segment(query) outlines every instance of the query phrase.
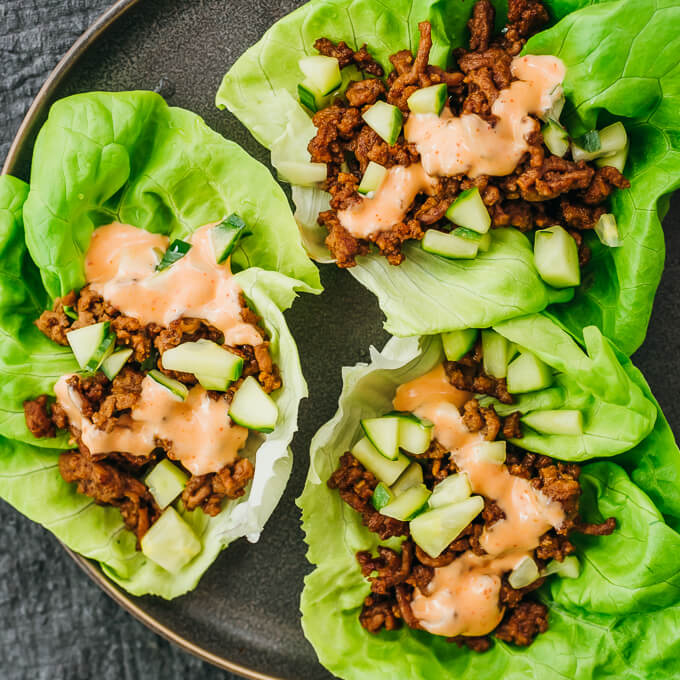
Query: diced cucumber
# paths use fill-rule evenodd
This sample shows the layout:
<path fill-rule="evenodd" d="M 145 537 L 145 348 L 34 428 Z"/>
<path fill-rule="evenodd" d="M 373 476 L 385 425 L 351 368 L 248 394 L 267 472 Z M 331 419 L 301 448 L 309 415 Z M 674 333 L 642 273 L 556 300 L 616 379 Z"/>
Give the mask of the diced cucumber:
<path fill-rule="evenodd" d="M 544 281 L 555 288 L 561 288 L 580 285 L 581 275 L 578 257 L 578 250 L 575 240 L 559 224 L 545 229 L 540 230 L 535 233 L 534 250 L 534 263 L 539 274 Z"/>
<path fill-rule="evenodd" d="M 484 235 L 472 230 L 465 227 L 456 227 L 451 233 L 461 238 L 476 242 L 479 246 L 479 243 L 482 239 Z"/>
<path fill-rule="evenodd" d="M 448 209 L 446 213 L 446 217 L 455 224 L 470 229 L 484 235 L 488 231 L 491 224 L 491 219 L 487 209 L 484 204 L 478 188 L 473 187 L 462 192 L 454 201 Z"/>
<path fill-rule="evenodd" d="M 612 214 L 603 214 L 599 219 L 595 227 L 595 231 L 599 239 L 605 246 L 612 247 L 620 247 L 623 243 L 620 237 L 615 216 Z"/>
<path fill-rule="evenodd" d="M 428 229 L 424 237 L 421 242 L 422 249 L 428 252 L 452 259 L 472 259 L 476 257 L 478 250 L 478 243 L 462 238 L 451 233 L 446 233 L 433 229 Z"/>
<path fill-rule="evenodd" d="M 529 556 L 524 556 L 514 568 L 508 577 L 508 581 L 510 586 L 515 589 L 520 589 L 525 587 L 536 581 L 540 576 L 538 568 L 535 561 Z"/>
<path fill-rule="evenodd" d="M 416 418 L 400 418 L 399 427 L 399 446 L 407 452 L 416 455 L 422 454 L 429 449 L 432 439 L 433 424 Z"/>
<path fill-rule="evenodd" d="M 416 462 L 412 462 L 398 479 L 392 486 L 391 489 L 395 496 L 398 496 L 411 487 L 423 483 L 423 477 L 422 466 Z"/>
<path fill-rule="evenodd" d="M 205 390 L 220 391 L 226 391 L 229 387 L 232 381 L 226 378 L 217 376 L 210 376 L 199 374 L 194 374 L 199 383 Z"/>
<path fill-rule="evenodd" d="M 583 434 L 583 417 L 581 411 L 563 409 L 565 410 L 541 410 L 533 411 L 523 416 L 521 420 L 528 426 L 537 431 L 545 434 L 564 435 L 579 435 Z"/>
<path fill-rule="evenodd" d="M 101 365 L 101 369 L 110 381 L 114 381 L 113 380 L 127 362 L 133 351 L 131 348 L 126 348 L 113 353 L 106 358 Z"/>
<path fill-rule="evenodd" d="M 229 415 L 234 422 L 247 428 L 267 433 L 274 430 L 278 417 L 278 407 L 270 395 L 265 392 L 254 376 L 248 376 L 238 388 L 233 398 L 229 411 Z"/>
<path fill-rule="evenodd" d="M 92 371 L 96 371 L 113 350 L 115 345 L 115 335 L 110 332 L 110 322 L 101 322 L 66 332 L 67 339 L 77 361 L 81 368 Z"/>
<path fill-rule="evenodd" d="M 358 193 L 365 194 L 377 191 L 384 179 L 387 173 L 387 169 L 383 166 L 377 163 L 370 161 L 358 187 Z"/>
<path fill-rule="evenodd" d="M 447 84 L 443 83 L 442 83 L 419 89 L 409 96 L 407 100 L 407 105 L 411 112 L 418 114 L 424 114 L 433 113 L 439 116 L 448 98 Z"/>
<path fill-rule="evenodd" d="M 191 248 L 191 244 L 180 239 L 176 239 L 171 243 L 156 267 L 156 271 L 163 271 L 186 255 Z"/>
<path fill-rule="evenodd" d="M 206 339 L 201 339 L 194 342 L 186 342 L 164 352 L 161 358 L 163 369 L 191 373 L 195 375 L 210 376 L 216 379 L 234 381 L 241 376 L 243 368 L 243 359 L 239 356 L 211 341 Z"/>
<path fill-rule="evenodd" d="M 601 154 L 601 144 L 599 132 L 596 130 L 590 130 L 576 140 L 573 141 L 571 146 L 572 154 L 573 161 L 592 160 Z"/>
<path fill-rule="evenodd" d="M 429 499 L 429 505 L 433 508 L 454 504 L 462 501 L 471 496 L 472 490 L 467 472 L 461 472 L 450 475 L 434 486 L 432 494 Z"/>
<path fill-rule="evenodd" d="M 352 455 L 369 471 L 373 474 L 381 481 L 388 485 L 392 485 L 399 477 L 409 465 L 410 461 L 406 456 L 400 453 L 394 461 L 390 460 L 381 454 L 373 445 L 367 437 L 364 437 L 355 444 L 351 451 Z"/>
<path fill-rule="evenodd" d="M 395 499 L 395 493 L 383 482 L 379 482 L 374 491 L 371 498 L 372 504 L 375 509 L 379 511 Z"/>
<path fill-rule="evenodd" d="M 491 235 L 491 230 L 484 234 L 483 234 L 478 243 L 478 248 L 480 252 L 487 252 L 491 245 L 492 236 Z"/>
<path fill-rule="evenodd" d="M 473 452 L 475 460 L 480 463 L 484 463 L 501 464 L 505 463 L 506 457 L 506 443 L 503 439 L 496 441 L 481 441 L 474 447 Z"/>
<path fill-rule="evenodd" d="M 584 160 L 591 160 L 611 156 L 622 151 L 627 147 L 628 139 L 625 128 L 621 122 L 617 122 L 604 128 L 598 132 L 594 130 L 587 133 L 576 142 L 572 142 L 572 156 L 575 161 Z"/>
<path fill-rule="evenodd" d="M 250 234 L 245 223 L 238 214 L 233 213 L 212 229 L 211 234 L 212 241 L 217 263 L 221 264 L 228 258 L 242 238 Z"/>
<path fill-rule="evenodd" d="M 178 571 L 193 559 L 202 549 L 201 543 L 192 529 L 172 507 L 168 507 L 141 539 L 141 547 L 143 554 L 167 571 L 174 573 Z"/>
<path fill-rule="evenodd" d="M 615 168 L 623 174 L 628 156 L 629 146 L 627 143 L 624 148 L 614 154 L 599 158 L 594 161 L 598 167 L 610 166 Z"/>
<path fill-rule="evenodd" d="M 399 453 L 399 429 L 400 421 L 399 417 L 393 416 L 386 416 L 377 418 L 363 419 L 360 422 L 362 427 L 366 435 L 373 445 L 382 455 L 391 460 L 395 460 Z"/>
<path fill-rule="evenodd" d="M 341 84 L 342 80 L 338 59 L 332 57 L 320 55 L 314 55 L 305 57 L 299 60 L 298 64 L 307 81 L 313 85 L 322 95 L 327 95 L 338 88 Z"/>
<path fill-rule="evenodd" d="M 483 367 L 486 374 L 497 378 L 502 378 L 506 377 L 509 360 L 510 344 L 506 338 L 495 331 L 491 329 L 484 329 L 481 334 L 482 340 Z"/>
<path fill-rule="evenodd" d="M 428 488 L 423 483 L 409 488 L 380 510 L 380 513 L 386 516 L 403 521 L 407 521 L 416 515 L 419 510 L 425 506 L 431 494 Z"/>
<path fill-rule="evenodd" d="M 484 508 L 484 499 L 480 496 L 473 496 L 458 503 L 435 508 L 419 515 L 410 522 L 410 532 L 414 542 L 432 558 L 438 557 L 460 534 Z"/>
<path fill-rule="evenodd" d="M 313 186 L 326 180 L 327 176 L 327 167 L 325 163 L 321 163 L 286 161 L 277 163 L 276 168 L 280 179 L 294 185 L 303 186 Z"/>
<path fill-rule="evenodd" d="M 144 481 L 152 495 L 161 509 L 165 509 L 169 505 L 181 494 L 184 489 L 189 478 L 187 474 L 181 470 L 167 459 L 162 459 L 151 471 L 146 477 Z"/>
<path fill-rule="evenodd" d="M 167 376 L 157 369 L 154 369 L 149 371 L 147 375 L 155 381 L 164 387 L 181 400 L 185 400 L 189 391 L 186 385 L 177 380 L 174 379 Z"/>
<path fill-rule="evenodd" d="M 74 320 L 77 320 L 79 315 L 77 311 L 72 307 L 68 305 L 63 305 L 63 310 L 66 315 L 70 318 Z"/>
<path fill-rule="evenodd" d="M 442 334 L 442 338 L 443 350 L 448 361 L 458 361 L 473 348 L 478 336 L 478 329 L 464 329 L 449 332 Z"/>
<path fill-rule="evenodd" d="M 395 106 L 382 101 L 378 101 L 362 114 L 364 120 L 382 139 L 390 145 L 393 145 L 397 140 L 401 132 L 403 120 L 401 111 Z"/>
<path fill-rule="evenodd" d="M 553 380 L 552 370 L 550 366 L 531 353 L 526 352 L 521 354 L 509 364 L 507 371 L 507 389 L 512 394 L 530 392 L 547 388 L 552 384 Z"/>
<path fill-rule="evenodd" d="M 544 142 L 549 151 L 556 156 L 563 157 L 569 149 L 569 141 L 568 134 L 565 128 L 560 125 L 556 120 L 549 119 L 547 123 L 543 126 L 542 131 Z"/>
<path fill-rule="evenodd" d="M 564 558 L 562 562 L 555 560 L 551 560 L 546 566 L 542 572 L 541 576 L 548 576 L 554 574 L 556 574 L 563 578 L 576 579 L 580 574 L 580 563 L 578 559 L 575 555 L 571 555 Z"/>
<path fill-rule="evenodd" d="M 328 101 L 322 92 L 308 79 L 297 85 L 298 98 L 301 104 L 313 113 L 325 107 Z"/>

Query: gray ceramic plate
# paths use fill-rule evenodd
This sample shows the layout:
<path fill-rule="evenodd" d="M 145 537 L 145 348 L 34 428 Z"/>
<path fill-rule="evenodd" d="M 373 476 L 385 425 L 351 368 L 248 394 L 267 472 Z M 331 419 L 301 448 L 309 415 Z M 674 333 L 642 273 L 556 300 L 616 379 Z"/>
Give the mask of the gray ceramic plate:
<path fill-rule="evenodd" d="M 224 551 L 193 593 L 169 602 L 154 598 L 130 598 L 105 579 L 94 564 L 74 556 L 91 577 L 118 602 L 153 629 L 208 661 L 251 678 L 290 680 L 321 680 L 331 677 L 317 662 L 313 651 L 302 635 L 298 605 L 303 576 L 309 571 L 295 499 L 302 490 L 307 469 L 309 442 L 317 428 L 334 414 L 341 387 L 341 366 L 367 360 L 371 343 L 381 348 L 387 338 L 381 326 L 382 316 L 373 296 L 358 285 L 350 275 L 331 266 L 322 266 L 323 296 L 302 296 L 286 316 L 296 338 L 311 396 L 301 407 L 300 430 L 293 443 L 295 464 L 288 490 L 256 546 L 241 540 Z M 18 134 L 3 170 L 27 179 L 34 137 L 52 102 L 57 98 L 87 90 L 157 89 L 172 104 L 196 111 L 217 131 L 241 144 L 248 152 L 266 164 L 268 155 L 231 114 L 216 111 L 212 100 L 224 72 L 272 23 L 302 3 L 295 0 L 120 0 L 77 42 L 44 85 Z M 680 200 L 675 200 L 665 221 L 668 253 L 666 271 L 656 302 L 648 339 L 634 359 L 648 378 L 675 431 L 680 430 L 680 402 L 674 397 L 680 384 L 677 358 L 680 311 L 676 296 L 680 281 Z"/>

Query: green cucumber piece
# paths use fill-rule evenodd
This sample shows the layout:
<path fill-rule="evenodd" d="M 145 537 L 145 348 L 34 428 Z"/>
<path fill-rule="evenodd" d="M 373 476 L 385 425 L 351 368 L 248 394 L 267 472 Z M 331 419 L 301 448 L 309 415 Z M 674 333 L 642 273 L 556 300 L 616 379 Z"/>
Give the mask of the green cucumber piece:
<path fill-rule="evenodd" d="M 462 192 L 454 201 L 448 209 L 445 216 L 454 224 L 464 227 L 484 235 L 488 231 L 491 224 L 491 219 L 487 209 L 483 202 L 478 187 L 473 187 Z"/>
<path fill-rule="evenodd" d="M 364 419 L 360 421 L 363 430 L 366 435 L 373 445 L 382 455 L 391 460 L 395 460 L 399 454 L 399 429 L 400 421 L 399 417 L 393 416 Z"/>
<path fill-rule="evenodd" d="M 460 502 L 432 509 L 419 515 L 410 522 L 410 532 L 414 542 L 432 558 L 437 558 L 460 534 L 475 518 L 484 509 L 484 499 L 480 496 L 472 496 Z"/>
<path fill-rule="evenodd" d="M 100 322 L 67 332 L 66 337 L 80 367 L 87 370 L 95 371 L 113 350 L 115 343 L 115 336 L 110 331 L 110 322 Z"/>
<path fill-rule="evenodd" d="M 201 339 L 194 342 L 186 342 L 166 351 L 162 354 L 161 361 L 163 368 L 168 370 L 191 373 L 195 375 L 210 376 L 216 379 L 234 381 L 241 376 L 243 368 L 243 359 L 239 356 L 213 342 L 206 339 Z"/>
<path fill-rule="evenodd" d="M 451 259 L 472 259 L 476 257 L 478 250 L 478 243 L 465 239 L 450 233 L 445 233 L 432 228 L 426 231 L 421 243 L 422 249 L 428 252 L 442 256 Z"/>
<path fill-rule="evenodd" d="M 484 235 L 472 230 L 465 227 L 456 227 L 451 233 L 461 238 L 476 242 L 478 246 Z"/>
<path fill-rule="evenodd" d="M 113 381 L 116 376 L 127 362 L 134 351 L 130 348 L 126 348 L 113 353 L 104 360 L 101 365 L 101 369 L 109 380 Z"/>
<path fill-rule="evenodd" d="M 406 490 L 392 501 L 383 507 L 380 511 L 381 514 L 402 521 L 408 521 L 418 513 L 427 503 L 431 493 L 427 487 L 423 484 L 413 486 Z"/>
<path fill-rule="evenodd" d="M 305 57 L 299 60 L 298 64 L 307 81 L 323 96 L 328 95 L 339 87 L 342 81 L 342 76 L 340 70 L 339 63 L 337 58 L 321 55 L 314 55 Z"/>
<path fill-rule="evenodd" d="M 306 80 L 296 86 L 300 103 L 310 111 L 314 113 L 325 107 L 328 101 L 321 91 L 317 89 L 311 81 Z"/>
<path fill-rule="evenodd" d="M 545 145 L 552 154 L 559 157 L 563 157 L 569 149 L 569 140 L 567 130 L 555 120 L 549 119 L 547 123 L 542 128 L 542 133 Z"/>
<path fill-rule="evenodd" d="M 442 334 L 442 344 L 447 361 L 458 361 L 473 348 L 477 339 L 479 331 L 476 329 L 465 329 L 452 331 Z"/>
<path fill-rule="evenodd" d="M 486 252 L 490 249 L 492 239 L 491 235 L 491 231 L 488 231 L 485 235 L 484 233 L 478 243 L 478 250 L 481 252 Z"/>
<path fill-rule="evenodd" d="M 184 257 L 192 247 L 191 244 L 180 239 L 176 239 L 171 243 L 156 267 L 156 271 L 163 271 L 176 262 Z"/>
<path fill-rule="evenodd" d="M 325 163 L 285 161 L 286 162 L 279 162 L 276 167 L 279 178 L 283 181 L 300 186 L 314 186 L 326 180 L 327 176 L 327 167 Z"/>
<path fill-rule="evenodd" d="M 587 161 L 614 155 L 626 149 L 628 144 L 628 137 L 625 128 L 621 122 L 617 122 L 604 128 L 598 132 L 594 130 L 587 133 L 576 142 L 572 143 L 572 158 L 576 161 L 583 160 Z"/>
<path fill-rule="evenodd" d="M 407 100 L 407 105 L 410 111 L 417 114 L 427 114 L 432 113 L 439 116 L 447 100 L 448 96 L 447 85 L 444 83 L 434 85 L 419 89 L 409 96 Z"/>
<path fill-rule="evenodd" d="M 449 505 L 460 502 L 470 497 L 472 492 L 468 474 L 464 472 L 460 472 L 448 476 L 442 481 L 435 485 L 429 500 L 430 507 L 435 508 Z"/>
<path fill-rule="evenodd" d="M 575 555 L 571 555 L 564 558 L 562 562 L 555 560 L 551 560 L 544 569 L 541 574 L 543 576 L 548 576 L 554 574 L 556 574 L 563 578 L 576 579 L 580 574 L 580 563 L 578 559 Z"/>
<path fill-rule="evenodd" d="M 562 410 L 541 410 L 533 411 L 523 416 L 521 420 L 525 424 L 538 432 L 545 434 L 564 435 L 579 435 L 583 434 L 583 417 L 581 411 L 564 409 Z"/>
<path fill-rule="evenodd" d="M 508 577 L 509 585 L 514 589 L 521 589 L 535 582 L 540 576 L 538 567 L 533 559 L 529 556 L 524 556 L 516 565 Z"/>
<path fill-rule="evenodd" d="M 371 500 L 373 507 L 378 511 L 379 511 L 390 503 L 395 499 L 395 493 L 383 482 L 379 482 L 372 495 Z"/>
<path fill-rule="evenodd" d="M 370 161 L 358 187 L 358 192 L 365 195 L 366 194 L 377 191 L 384 180 L 388 170 L 383 166 L 377 163 Z"/>
<path fill-rule="evenodd" d="M 382 139 L 390 145 L 393 145 L 397 140 L 401 132 L 403 121 L 403 117 L 401 111 L 395 106 L 379 100 L 361 115 L 364 120 Z"/>
<path fill-rule="evenodd" d="M 373 445 L 367 437 L 364 437 L 355 444 L 351 451 L 351 453 L 365 468 L 377 477 L 379 481 L 391 486 L 399 477 L 409 465 L 410 461 L 405 455 L 399 454 L 395 460 L 390 460 L 381 454 Z"/>
<path fill-rule="evenodd" d="M 624 148 L 611 155 L 604 157 L 597 158 L 594 163 L 599 167 L 610 166 L 615 168 L 623 174 L 628 156 L 629 147 L 628 143 Z"/>
<path fill-rule="evenodd" d="M 482 441 L 477 444 L 474 449 L 474 456 L 476 461 L 480 463 L 504 464 L 506 459 L 506 443 L 503 439 L 496 441 Z"/>
<path fill-rule="evenodd" d="M 619 247 L 623 245 L 623 243 L 620 237 L 615 216 L 612 214 L 603 214 L 599 219 L 594 229 L 598 237 L 602 244 L 608 247 Z"/>
<path fill-rule="evenodd" d="M 233 213 L 211 230 L 211 238 L 217 264 L 223 263 L 231 254 L 241 239 L 250 235 L 247 226 L 238 214 Z"/>
<path fill-rule="evenodd" d="M 506 377 L 510 351 L 510 343 L 506 338 L 495 331 L 491 329 L 484 329 L 481 334 L 482 340 L 483 367 L 486 374 L 497 378 L 502 378 Z"/>
<path fill-rule="evenodd" d="M 189 478 L 187 474 L 181 470 L 167 459 L 163 459 L 149 472 L 144 481 L 150 492 L 161 509 L 164 509 L 172 503 L 183 491 Z"/>
<path fill-rule="evenodd" d="M 419 420 L 414 420 L 407 418 L 401 418 L 399 424 L 399 446 L 407 452 L 416 455 L 424 453 L 429 449 L 432 440 L 433 424 Z"/>
<path fill-rule="evenodd" d="M 223 377 L 208 375 L 194 374 L 199 383 L 205 390 L 220 391 L 226 391 L 233 380 Z"/>
<path fill-rule="evenodd" d="M 248 376 L 238 388 L 232 400 L 229 411 L 229 415 L 233 421 L 242 426 L 255 430 L 267 433 L 274 431 L 278 417 L 278 407 L 270 395 L 265 392 L 254 376 Z"/>
<path fill-rule="evenodd" d="M 172 507 L 168 507 L 142 538 L 140 542 L 143 554 L 164 569 L 172 573 L 176 573 L 192 560 L 202 549 L 201 543 L 192 529 Z"/>
<path fill-rule="evenodd" d="M 534 250 L 534 263 L 539 274 L 544 281 L 555 288 L 578 286 L 581 280 L 581 275 L 578 257 L 578 248 L 575 241 L 562 226 L 556 225 L 545 229 L 540 230 L 535 233 Z"/>
<path fill-rule="evenodd" d="M 167 376 L 157 369 L 152 369 L 146 374 L 152 379 L 164 387 L 181 400 L 185 400 L 188 395 L 189 390 L 186 385 L 177 380 L 174 379 Z"/>
<path fill-rule="evenodd" d="M 400 476 L 396 482 L 392 485 L 391 490 L 395 496 L 399 496 L 408 489 L 412 487 L 423 483 L 423 477 L 422 466 L 416 462 L 412 462 L 404 472 Z"/>
<path fill-rule="evenodd" d="M 63 305 L 63 310 L 66 315 L 70 318 L 74 320 L 77 320 L 79 315 L 77 311 L 72 307 L 68 305 Z"/>
<path fill-rule="evenodd" d="M 531 392 L 547 388 L 552 384 L 553 380 L 552 368 L 533 354 L 527 352 L 521 354 L 509 364 L 507 372 L 507 389 L 511 394 Z"/>

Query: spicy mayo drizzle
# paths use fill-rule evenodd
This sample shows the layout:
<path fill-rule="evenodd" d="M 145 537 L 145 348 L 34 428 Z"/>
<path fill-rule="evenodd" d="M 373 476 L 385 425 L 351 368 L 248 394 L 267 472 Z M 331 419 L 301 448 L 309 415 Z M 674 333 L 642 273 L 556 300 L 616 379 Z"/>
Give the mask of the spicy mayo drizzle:
<path fill-rule="evenodd" d="M 506 516 L 483 531 L 480 542 L 487 555 L 478 556 L 468 550 L 446 567 L 436 568 L 433 579 L 423 591 L 416 589 L 411 605 L 414 614 L 424 629 L 432 633 L 446 636 L 487 634 L 499 624 L 504 612 L 498 605 L 502 575 L 512 569 L 538 546 L 541 535 L 553 527 L 558 527 L 564 522 L 564 512 L 561 506 L 531 486 L 527 480 L 510 474 L 508 466 L 478 461 L 475 448 L 484 440 L 481 434 L 468 432 L 458 408 L 471 396 L 451 386 L 441 365 L 429 373 L 398 388 L 393 404 L 398 411 L 410 411 L 433 422 L 435 438 L 451 452 L 458 468 L 468 474 L 473 493 L 478 493 L 496 502 Z"/>

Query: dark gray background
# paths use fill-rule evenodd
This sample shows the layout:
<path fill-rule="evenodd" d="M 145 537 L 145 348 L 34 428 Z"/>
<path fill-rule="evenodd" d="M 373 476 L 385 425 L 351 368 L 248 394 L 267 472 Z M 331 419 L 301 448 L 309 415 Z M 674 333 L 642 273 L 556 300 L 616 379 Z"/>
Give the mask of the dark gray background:
<path fill-rule="evenodd" d="M 143 627 L 91 583 L 49 533 L 0 502 L 0 680 L 25 678 L 131 680 L 141 678 L 235 678 L 182 652 Z M 257 548 L 238 543 L 228 550 L 228 561 L 247 576 L 259 567 L 257 555 L 285 551 L 290 557 L 290 566 L 273 576 L 277 600 L 263 600 L 256 589 L 239 602 L 223 579 L 223 561 L 208 572 L 195 596 L 194 609 L 207 611 L 208 630 L 198 630 L 193 621 L 175 617 L 172 605 L 154 604 L 154 613 L 191 637 L 210 638 L 210 611 L 220 617 L 242 616 L 244 645 L 253 649 L 217 649 L 221 653 L 249 659 L 268 649 L 278 650 L 285 659 L 312 658 L 296 626 L 299 577 L 304 568 L 303 549 L 293 499 L 301 489 L 306 467 L 305 451 L 315 428 L 332 414 L 340 385 L 339 366 L 366 359 L 369 342 L 381 343 L 380 316 L 374 301 L 344 272 L 325 267 L 322 274 L 327 290 L 321 298 L 304 297 L 287 316 L 298 343 L 313 399 L 302 403 L 303 429 L 294 442 L 296 461 L 290 488 Z M 299 3 L 295 0 L 144 0 L 77 68 L 59 95 L 86 86 L 155 88 L 161 76 L 168 76 L 173 86 L 164 93 L 172 103 L 199 111 L 214 128 L 234 138 L 262 161 L 267 156 L 234 120 L 212 108 L 212 98 L 221 74 L 244 46 L 255 41 L 264 27 Z M 75 39 L 109 3 L 105 0 L 0 0 L 0 161 L 4 156 L 30 102 L 53 66 Z M 646 344 L 634 359 L 646 374 L 675 429 L 680 425 L 680 405 L 674 397 L 679 386 L 677 360 L 680 307 L 672 292 L 680 276 L 680 200 L 676 199 L 665 225 L 668 238 L 667 266 Z M 288 677 L 309 680 L 328 676 L 305 664 L 280 669 Z M 154 51 L 154 43 L 166 40 L 176 44 L 177 59 L 170 63 Z M 122 47 L 127 50 L 123 59 L 117 58 L 118 70 L 112 70 L 106 51 Z M 189 64 L 204 63 L 206 68 L 191 70 Z M 327 365 L 318 360 L 321 343 Z M 205 22 L 211 11 L 218 20 Z"/>

